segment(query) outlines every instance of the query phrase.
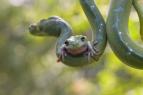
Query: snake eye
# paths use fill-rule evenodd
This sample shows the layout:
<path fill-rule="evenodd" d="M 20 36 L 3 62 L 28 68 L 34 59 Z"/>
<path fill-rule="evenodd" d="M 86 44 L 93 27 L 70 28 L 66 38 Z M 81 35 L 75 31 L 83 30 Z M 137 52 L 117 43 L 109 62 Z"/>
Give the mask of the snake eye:
<path fill-rule="evenodd" d="M 64 44 L 67 46 L 69 45 L 69 42 L 66 40 Z"/>
<path fill-rule="evenodd" d="M 85 41 L 85 37 L 81 37 L 81 41 Z"/>

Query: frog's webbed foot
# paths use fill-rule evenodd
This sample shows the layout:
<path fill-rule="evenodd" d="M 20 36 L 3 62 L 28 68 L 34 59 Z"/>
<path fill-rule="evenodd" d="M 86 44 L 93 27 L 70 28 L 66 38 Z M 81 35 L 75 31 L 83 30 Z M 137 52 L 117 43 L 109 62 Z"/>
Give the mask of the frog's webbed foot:
<path fill-rule="evenodd" d="M 100 51 L 95 47 L 97 46 L 98 42 L 94 42 L 92 46 L 90 42 L 88 44 L 88 49 L 89 47 L 88 52 L 88 59 L 89 61 L 92 57 L 94 60 L 98 60 L 99 59 L 98 55 L 100 55 Z"/>
<path fill-rule="evenodd" d="M 62 49 L 59 51 L 61 51 L 58 57 L 57 63 L 58 62 L 60 62 L 65 59 L 63 58 L 68 55 L 67 54 L 64 48 L 60 48 Z"/>

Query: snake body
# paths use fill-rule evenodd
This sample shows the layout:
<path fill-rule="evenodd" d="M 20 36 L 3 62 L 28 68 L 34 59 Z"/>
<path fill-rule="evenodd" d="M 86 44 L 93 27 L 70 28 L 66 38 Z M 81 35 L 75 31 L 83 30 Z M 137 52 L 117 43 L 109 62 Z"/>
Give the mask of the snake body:
<path fill-rule="evenodd" d="M 143 27 L 142 28 L 141 26 L 143 26 L 143 4 L 143 0 L 133 0 L 133 3 L 134 7 L 136 10 L 139 17 L 140 25 L 140 31 L 141 38 L 143 41 Z"/>
<path fill-rule="evenodd" d="M 76 67 L 79 66 L 83 66 L 95 62 L 93 61 L 98 61 L 100 57 L 103 53 L 106 46 L 106 41 L 107 43 L 105 24 L 104 20 L 98 9 L 95 4 L 94 0 L 80 0 L 80 3 L 91 25 L 93 32 L 93 34 L 92 41 L 86 41 L 86 37 L 82 35 L 80 35 L 72 36 L 72 30 L 70 26 L 66 21 L 61 18 L 57 16 L 50 17 L 47 19 L 43 19 L 39 22 L 36 24 L 31 25 L 29 28 L 29 30 L 32 35 L 41 36 L 54 36 L 58 38 L 56 46 L 56 54 L 59 60 L 58 60 L 67 65 Z"/>
<path fill-rule="evenodd" d="M 112 0 L 111 4 L 107 21 L 107 34 L 109 43 L 112 49 L 119 59 L 125 63 L 126 64 L 135 68 L 142 69 L 143 69 L 143 48 L 142 48 L 133 42 L 130 38 L 128 34 L 128 22 L 131 9 L 132 3 L 133 5 L 133 0 Z M 138 11 L 140 11 L 139 9 Z M 141 16 L 140 17 L 141 19 Z"/>

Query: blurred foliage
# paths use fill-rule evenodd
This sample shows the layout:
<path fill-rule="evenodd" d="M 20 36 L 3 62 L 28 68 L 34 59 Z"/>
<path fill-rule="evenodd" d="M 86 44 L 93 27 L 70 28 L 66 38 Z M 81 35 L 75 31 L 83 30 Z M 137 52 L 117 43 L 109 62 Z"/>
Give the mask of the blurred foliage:
<path fill-rule="evenodd" d="M 36 22 L 43 18 L 47 18 L 50 16 L 57 15 L 63 18 L 69 22 L 73 28 L 74 34 L 83 34 L 91 36 L 91 31 L 90 26 L 79 4 L 78 0 L 0 0 L 0 55 L 0 95 L 143 95 L 143 71 L 135 69 L 123 64 L 113 53 L 108 45 L 103 56 L 100 61 L 88 66 L 80 68 L 74 68 L 66 66 L 61 63 L 57 64 L 56 60 L 55 49 L 56 38 L 48 37 L 39 37 L 33 36 L 28 33 L 28 26 L 32 23 Z M 140 39 L 139 31 L 139 25 L 138 18 L 136 13 L 133 8 L 130 18 L 129 27 L 131 32 L 129 33 L 131 38 L 137 43 L 140 44 L 142 43 Z M 97 5 L 106 20 L 108 12 L 109 6 L 109 0 L 96 0 Z"/>

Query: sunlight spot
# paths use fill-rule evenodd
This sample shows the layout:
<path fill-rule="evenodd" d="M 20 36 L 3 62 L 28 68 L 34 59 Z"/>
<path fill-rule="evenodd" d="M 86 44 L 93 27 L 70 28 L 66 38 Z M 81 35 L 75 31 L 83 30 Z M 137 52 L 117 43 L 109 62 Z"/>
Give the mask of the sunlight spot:
<path fill-rule="evenodd" d="M 131 48 L 129 48 L 130 52 L 133 52 L 133 49 Z"/>
<path fill-rule="evenodd" d="M 20 6 L 24 4 L 25 0 L 9 0 L 10 3 L 14 6 Z"/>
<path fill-rule="evenodd" d="M 103 30 L 99 29 L 99 33 L 100 32 Z"/>
<path fill-rule="evenodd" d="M 119 35 L 123 34 L 121 33 L 123 32 L 119 32 Z"/>
<path fill-rule="evenodd" d="M 126 44 L 127 47 L 128 45 L 128 43 L 124 43 Z"/>
<path fill-rule="evenodd" d="M 121 6 L 115 9 L 113 10 L 118 13 L 123 11 L 124 10 Z"/>
<path fill-rule="evenodd" d="M 91 5 L 92 10 L 95 6 L 93 5 Z"/>
<path fill-rule="evenodd" d="M 100 25 L 103 26 L 102 22 Z"/>

